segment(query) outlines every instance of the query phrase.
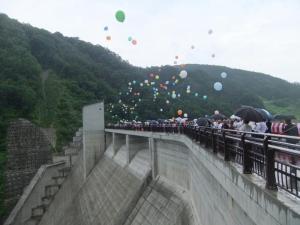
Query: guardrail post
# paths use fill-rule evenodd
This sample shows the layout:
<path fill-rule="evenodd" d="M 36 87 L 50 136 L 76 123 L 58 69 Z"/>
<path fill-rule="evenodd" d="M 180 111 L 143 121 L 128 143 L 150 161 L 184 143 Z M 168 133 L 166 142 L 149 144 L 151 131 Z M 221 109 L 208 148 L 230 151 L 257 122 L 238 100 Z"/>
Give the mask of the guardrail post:
<path fill-rule="evenodd" d="M 267 135 L 264 139 L 264 141 L 263 146 L 266 159 L 266 188 L 270 190 L 278 190 L 276 183 L 275 172 L 275 153 L 274 149 L 270 148 L 268 148 L 268 145 L 270 137 L 268 136 Z"/>
<path fill-rule="evenodd" d="M 250 153 L 251 145 L 252 144 L 246 143 L 245 137 L 246 135 L 244 132 L 241 137 L 241 139 L 243 150 L 243 173 L 246 174 L 251 174 L 252 172 L 252 162 L 250 157 Z"/>
<path fill-rule="evenodd" d="M 205 143 L 205 147 L 208 148 L 209 146 L 209 138 L 208 137 L 209 133 L 205 131 L 207 130 L 205 127 L 204 131 Z"/>
<path fill-rule="evenodd" d="M 214 130 L 213 128 L 211 133 L 212 137 L 212 143 L 213 153 L 217 153 L 216 143 L 216 139 L 214 134 Z"/>
<path fill-rule="evenodd" d="M 222 134 L 224 145 L 224 160 L 226 161 L 230 161 L 230 152 L 227 146 L 226 136 L 226 132 L 224 130 Z"/>

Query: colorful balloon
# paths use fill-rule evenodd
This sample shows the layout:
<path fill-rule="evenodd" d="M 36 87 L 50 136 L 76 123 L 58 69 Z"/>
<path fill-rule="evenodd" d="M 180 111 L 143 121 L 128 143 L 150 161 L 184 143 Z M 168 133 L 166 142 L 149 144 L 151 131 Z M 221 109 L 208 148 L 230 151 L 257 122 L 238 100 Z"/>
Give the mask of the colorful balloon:
<path fill-rule="evenodd" d="M 221 75 L 221 76 L 223 79 L 227 78 L 227 73 L 226 72 L 222 72 Z"/>
<path fill-rule="evenodd" d="M 156 79 L 158 80 L 160 78 L 159 75 L 156 75 L 155 78 Z"/>
<path fill-rule="evenodd" d="M 124 22 L 125 20 L 125 15 L 124 11 L 120 10 L 118 10 L 115 14 L 115 16 L 118 22 Z"/>
<path fill-rule="evenodd" d="M 173 98 L 171 99 L 176 99 L 177 95 L 174 93 L 172 93 L 171 97 Z"/>
<path fill-rule="evenodd" d="M 163 109 L 161 107 L 160 111 L 163 112 Z"/>
<path fill-rule="evenodd" d="M 133 39 L 132 42 L 133 45 L 137 45 L 137 40 Z"/>
<path fill-rule="evenodd" d="M 171 102 L 168 100 L 166 100 L 166 104 L 169 104 Z"/>
<path fill-rule="evenodd" d="M 188 75 L 186 70 L 182 70 L 179 75 L 181 77 L 179 78 L 185 79 L 187 76 Z"/>
<path fill-rule="evenodd" d="M 208 96 L 206 95 L 204 95 L 203 98 L 205 100 L 207 100 Z"/>
<path fill-rule="evenodd" d="M 198 97 L 198 93 L 195 93 L 195 97 Z"/>
<path fill-rule="evenodd" d="M 222 83 L 218 82 L 217 82 L 215 83 L 214 84 L 214 88 L 216 91 L 220 91 L 224 88 L 223 87 Z"/>

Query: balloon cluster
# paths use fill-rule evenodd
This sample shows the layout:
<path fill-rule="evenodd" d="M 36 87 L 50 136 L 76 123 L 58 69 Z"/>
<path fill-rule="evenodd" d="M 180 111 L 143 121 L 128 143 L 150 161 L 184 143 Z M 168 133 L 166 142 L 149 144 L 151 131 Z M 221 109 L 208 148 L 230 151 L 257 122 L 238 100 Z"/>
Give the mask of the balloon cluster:
<path fill-rule="evenodd" d="M 175 67 L 181 68 L 178 75 L 174 75 L 167 80 L 160 74 L 161 70 L 160 68 L 156 71 L 149 74 L 146 80 L 130 80 L 126 89 L 119 92 L 119 98 L 116 104 L 110 103 L 108 109 L 114 119 L 126 115 L 133 115 L 135 119 L 138 117 L 137 110 L 143 102 L 156 101 L 161 98 L 167 104 L 163 107 L 159 108 L 159 112 L 164 112 L 167 108 L 165 107 L 170 107 L 173 101 L 178 101 L 181 97 L 181 93 L 177 93 L 178 90 L 177 85 L 186 86 L 186 94 L 197 98 L 200 96 L 198 92 L 192 92 L 190 84 L 187 84 L 190 76 L 189 71 L 185 64 L 182 63 L 182 57 L 179 55 L 174 55 L 174 65 L 179 65 Z M 126 22 L 126 16 L 124 10 L 118 10 L 115 14 L 115 18 L 117 22 L 122 23 Z M 218 81 L 213 84 L 213 89 L 218 92 L 223 91 L 223 84 Z M 137 45 L 138 41 L 130 35 L 126 39 L 133 45 Z M 187 113 L 183 113 L 181 109 L 176 112 L 180 116 L 188 117 Z M 226 79 L 228 76 L 226 72 L 222 72 L 220 75 L 222 79 Z M 207 95 L 201 95 L 203 101 L 209 100 Z M 107 34 L 110 30 L 108 26 L 104 26 L 104 31 Z M 112 37 L 106 34 L 106 40 L 111 42 Z M 213 34 L 213 30 L 209 29 L 207 34 L 212 35 Z M 195 46 L 191 44 L 190 49 L 194 51 Z M 210 57 L 215 58 L 216 57 L 215 52 Z M 182 95 L 183 99 L 186 95 Z"/>

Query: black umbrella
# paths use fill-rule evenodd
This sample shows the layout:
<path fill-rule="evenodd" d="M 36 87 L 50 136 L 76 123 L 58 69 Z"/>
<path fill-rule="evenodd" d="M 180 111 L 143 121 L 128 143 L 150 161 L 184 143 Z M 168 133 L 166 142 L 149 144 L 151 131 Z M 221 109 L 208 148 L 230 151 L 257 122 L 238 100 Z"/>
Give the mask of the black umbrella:
<path fill-rule="evenodd" d="M 237 110 L 234 114 L 234 115 L 239 117 L 243 119 L 244 120 L 256 122 L 261 122 L 265 121 L 265 120 L 264 116 L 260 113 L 259 113 L 255 108 L 251 107 L 246 106 L 248 107 L 243 107 Z"/>
<path fill-rule="evenodd" d="M 197 123 L 198 126 L 205 126 L 209 123 L 209 119 L 207 118 L 198 118 L 196 123 Z"/>
<path fill-rule="evenodd" d="M 214 120 L 222 120 L 226 119 L 226 116 L 222 114 L 215 114 L 210 117 L 210 118 Z"/>
<path fill-rule="evenodd" d="M 258 108 L 256 108 L 256 112 L 257 111 L 264 117 L 265 121 L 268 121 L 273 119 L 273 117 L 271 113 L 264 109 Z"/>
<path fill-rule="evenodd" d="M 291 120 L 296 119 L 296 117 L 292 115 L 275 115 L 273 119 L 276 120 L 285 120 L 290 119 Z"/>

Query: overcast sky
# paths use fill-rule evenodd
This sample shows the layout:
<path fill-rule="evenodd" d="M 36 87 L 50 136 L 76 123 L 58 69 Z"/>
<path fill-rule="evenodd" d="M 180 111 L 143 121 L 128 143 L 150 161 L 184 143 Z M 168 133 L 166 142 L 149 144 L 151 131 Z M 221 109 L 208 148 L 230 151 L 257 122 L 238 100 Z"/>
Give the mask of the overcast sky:
<path fill-rule="evenodd" d="M 82 40 L 107 47 L 118 54 L 124 59 L 135 65 L 142 66 L 163 65 L 168 64 L 173 65 L 176 56 L 180 57 L 177 63 L 192 63 L 222 65 L 237 68 L 266 73 L 290 81 L 300 81 L 300 0 L 180 0 L 52 0 L 0 0 L 0 11 L 25 23 L 54 32 L 58 31 L 67 36 L 76 36 Z M 115 20 L 115 12 L 120 9 L 126 13 L 126 19 L 124 23 L 120 23 Z M 129 35 L 138 41 L 136 46 L 132 45 L 128 40 Z M 107 34 L 111 36 L 111 41 L 106 41 Z M 213 30 L 212 35 L 207 34 L 209 29 Z M 109 30 L 104 32 L 104 26 L 108 26 Z M 196 49 L 191 49 L 192 44 Z M 215 53 L 215 58 L 210 56 Z"/>

